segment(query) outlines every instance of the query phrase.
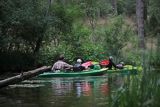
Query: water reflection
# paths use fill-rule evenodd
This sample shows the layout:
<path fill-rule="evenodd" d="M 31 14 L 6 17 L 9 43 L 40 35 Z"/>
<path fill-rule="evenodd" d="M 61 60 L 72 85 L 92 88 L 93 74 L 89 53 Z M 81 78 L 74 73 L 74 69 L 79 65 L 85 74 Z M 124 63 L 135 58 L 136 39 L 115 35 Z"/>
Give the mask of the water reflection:
<path fill-rule="evenodd" d="M 13 85 L 9 87 L 2 90 L 1 89 L 0 96 L 0 107 L 51 107 L 83 107 L 106 107 L 109 103 L 107 102 L 112 91 L 113 90 L 115 90 L 120 87 L 124 84 L 124 77 L 122 76 L 112 76 L 108 77 L 106 74 L 105 76 L 91 77 L 68 78 L 36 78 L 29 80 L 23 82 L 19 84 L 16 84 L 15 87 Z M 35 85 L 37 87 L 32 87 Z"/>
<path fill-rule="evenodd" d="M 71 92 L 73 89 L 72 82 L 69 82 L 68 80 L 68 82 L 60 78 L 55 78 L 54 81 L 51 82 L 51 86 L 53 91 L 54 91 L 54 95 L 59 96 L 61 96 Z"/>
<path fill-rule="evenodd" d="M 102 94 L 104 95 L 108 95 L 109 93 L 109 87 L 108 83 L 103 83 L 102 85 L 101 83 L 100 89 Z"/>
<path fill-rule="evenodd" d="M 59 96 L 64 96 L 69 93 L 73 93 L 71 92 L 74 91 L 76 95 L 77 98 L 83 96 L 91 96 L 98 91 L 99 91 L 100 94 L 104 95 L 108 95 L 109 89 L 108 82 L 107 84 L 108 78 L 102 78 L 104 79 L 96 78 L 92 77 L 92 79 L 82 80 L 81 78 L 77 79 L 70 79 L 69 81 L 65 79 L 59 78 L 54 79 L 51 84 L 52 90 L 54 94 L 54 95 Z"/>
<path fill-rule="evenodd" d="M 76 93 L 77 97 L 79 97 L 83 95 L 84 96 L 90 96 L 92 91 L 91 88 L 91 84 L 87 81 L 85 81 L 79 82 L 78 81 L 74 83 L 74 87 L 76 88 Z"/>

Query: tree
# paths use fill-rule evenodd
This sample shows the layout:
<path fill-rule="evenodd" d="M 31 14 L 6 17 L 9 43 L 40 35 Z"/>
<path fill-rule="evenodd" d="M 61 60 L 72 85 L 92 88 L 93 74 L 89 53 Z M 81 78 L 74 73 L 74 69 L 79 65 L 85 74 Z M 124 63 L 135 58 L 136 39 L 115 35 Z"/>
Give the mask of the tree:
<path fill-rule="evenodd" d="M 145 41 L 144 36 L 145 32 L 144 31 L 144 0 L 137 0 L 136 3 L 136 8 L 137 22 L 138 31 L 139 41 L 139 46 L 143 51 L 145 48 L 145 43 L 144 39 Z"/>
<path fill-rule="evenodd" d="M 117 12 L 117 0 L 112 0 L 111 3 L 112 1 L 112 6 L 113 12 L 116 16 Z"/>

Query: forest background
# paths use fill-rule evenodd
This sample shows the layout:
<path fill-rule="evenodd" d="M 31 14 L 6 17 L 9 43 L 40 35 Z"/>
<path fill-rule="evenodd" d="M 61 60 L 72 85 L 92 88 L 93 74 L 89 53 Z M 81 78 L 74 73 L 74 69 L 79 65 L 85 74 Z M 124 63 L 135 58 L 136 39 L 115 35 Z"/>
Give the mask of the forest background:
<path fill-rule="evenodd" d="M 136 0 L 67 0 L 1 0 L 0 3 L 0 63 L 1 73 L 9 71 L 15 72 L 26 71 L 44 65 L 52 65 L 57 59 L 60 54 L 64 54 L 67 62 L 73 64 L 76 58 L 82 58 L 85 60 L 90 60 L 99 61 L 103 59 L 107 59 L 111 54 L 114 58 L 114 60 L 117 64 L 120 60 L 127 64 L 138 65 L 142 64 L 142 49 L 145 54 L 145 62 L 149 65 L 155 67 L 160 66 L 160 55 L 158 54 L 160 50 L 160 20 L 160 0 L 145 0 L 144 5 L 144 17 L 142 20 L 144 23 L 144 30 L 145 32 L 143 37 L 138 36 L 138 32 L 136 12 Z M 144 46 L 139 45 L 144 43 Z"/>

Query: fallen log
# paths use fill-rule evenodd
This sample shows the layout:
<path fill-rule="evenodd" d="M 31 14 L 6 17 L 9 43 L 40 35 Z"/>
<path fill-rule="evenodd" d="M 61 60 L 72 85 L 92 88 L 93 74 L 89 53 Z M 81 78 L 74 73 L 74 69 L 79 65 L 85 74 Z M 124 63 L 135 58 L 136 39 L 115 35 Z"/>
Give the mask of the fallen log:
<path fill-rule="evenodd" d="M 37 69 L 25 72 L 19 74 L 19 75 L 8 78 L 0 81 L 0 88 L 10 85 L 15 84 L 24 80 L 31 78 L 40 74 L 46 71 L 49 71 L 51 68 L 51 66 L 45 66 L 41 67 Z"/>

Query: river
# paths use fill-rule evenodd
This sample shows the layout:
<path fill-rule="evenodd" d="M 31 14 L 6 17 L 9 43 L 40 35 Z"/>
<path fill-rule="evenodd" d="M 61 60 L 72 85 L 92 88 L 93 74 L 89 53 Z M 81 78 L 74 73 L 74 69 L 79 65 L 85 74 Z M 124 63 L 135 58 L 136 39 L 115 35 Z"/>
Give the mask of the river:
<path fill-rule="evenodd" d="M 120 89 L 127 80 L 128 76 L 127 75 L 115 74 L 109 74 L 111 75 L 95 76 L 89 77 L 59 78 L 40 78 L 36 77 L 29 80 L 26 80 L 18 84 L 8 86 L 8 87 L 1 89 L 0 90 L 0 107 L 105 107 L 109 106 L 109 101 L 112 95 L 112 94 L 116 92 L 116 90 Z"/>

